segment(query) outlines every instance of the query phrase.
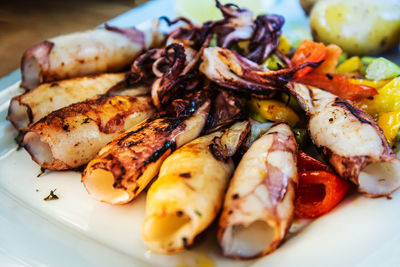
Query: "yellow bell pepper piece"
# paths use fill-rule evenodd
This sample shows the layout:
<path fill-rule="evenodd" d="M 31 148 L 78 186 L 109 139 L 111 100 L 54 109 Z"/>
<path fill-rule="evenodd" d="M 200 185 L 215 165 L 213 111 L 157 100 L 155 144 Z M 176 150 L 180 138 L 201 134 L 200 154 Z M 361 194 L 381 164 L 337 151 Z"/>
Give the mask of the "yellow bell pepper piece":
<path fill-rule="evenodd" d="M 275 55 L 274 54 L 270 56 L 262 63 L 262 66 L 264 66 L 270 70 L 279 70 L 280 68 L 284 68 L 286 67 L 284 63 Z"/>
<path fill-rule="evenodd" d="M 354 79 L 352 78 L 348 80 L 350 83 L 360 85 L 364 85 L 372 87 L 376 89 L 378 89 L 382 87 L 392 80 L 385 80 L 375 81 L 364 79 Z"/>
<path fill-rule="evenodd" d="M 381 115 L 385 113 L 396 111 L 400 110 L 400 77 L 397 77 L 378 90 L 378 94 L 371 99 L 364 99 L 357 102 L 356 103 L 359 107 L 365 111 L 376 119 Z"/>
<path fill-rule="evenodd" d="M 260 100 L 253 97 L 250 101 L 250 109 L 254 112 L 258 113 L 264 118 L 270 121 L 279 122 L 286 122 L 292 126 L 296 125 L 300 120 L 299 116 L 289 107 L 282 102 L 275 100 Z"/>
<path fill-rule="evenodd" d="M 280 36 L 279 38 L 278 49 L 283 55 L 287 55 L 289 53 L 291 46 L 288 39 L 284 36 Z"/>
<path fill-rule="evenodd" d="M 379 118 L 378 120 L 378 124 L 383 131 L 391 147 L 392 146 L 393 146 L 396 136 L 400 128 L 400 110 L 396 111 L 382 114 Z"/>
<path fill-rule="evenodd" d="M 289 53 L 291 46 L 288 39 L 284 36 L 280 36 L 279 39 L 278 48 L 277 48 L 283 55 L 287 55 Z M 248 52 L 248 48 L 250 41 L 246 41 L 248 40 L 244 41 L 239 41 L 238 44 L 239 48 L 243 50 L 246 55 Z"/>
<path fill-rule="evenodd" d="M 346 60 L 341 64 L 337 67 L 336 72 L 340 74 L 347 73 L 357 72 L 359 70 L 363 67 L 362 61 L 361 60 L 357 55 Z"/>
<path fill-rule="evenodd" d="M 249 47 L 248 49 L 250 42 L 251 41 L 246 40 L 244 41 L 239 41 L 238 44 L 239 48 L 243 50 L 244 54 L 247 54 L 249 51 Z"/>
<path fill-rule="evenodd" d="M 299 103 L 296 98 L 288 93 L 281 93 L 281 98 L 284 103 L 285 103 L 292 109 L 296 112 L 302 112 L 302 109 Z"/>
<path fill-rule="evenodd" d="M 267 121 L 264 117 L 259 114 L 259 113 L 252 112 L 249 114 L 251 118 L 257 121 L 265 123 L 266 121 L 267 123 Z"/>

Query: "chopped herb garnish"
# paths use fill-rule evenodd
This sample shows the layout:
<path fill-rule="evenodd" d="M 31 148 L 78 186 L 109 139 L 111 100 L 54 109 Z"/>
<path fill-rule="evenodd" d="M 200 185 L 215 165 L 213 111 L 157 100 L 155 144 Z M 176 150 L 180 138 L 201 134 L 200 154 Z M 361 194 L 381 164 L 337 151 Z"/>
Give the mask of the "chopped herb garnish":
<path fill-rule="evenodd" d="M 82 123 L 83 124 L 89 123 L 90 118 L 85 118 Z"/>
<path fill-rule="evenodd" d="M 39 177 L 43 174 L 45 173 L 46 169 L 42 167 L 40 169 L 40 173 L 36 176 Z"/>
<path fill-rule="evenodd" d="M 202 215 L 202 214 L 199 210 L 195 210 L 195 212 L 200 218 Z"/>
<path fill-rule="evenodd" d="M 43 199 L 45 201 L 56 200 L 60 198 L 55 194 L 53 193 L 57 190 L 55 188 L 54 190 L 50 190 L 50 192 L 48 196 Z"/>

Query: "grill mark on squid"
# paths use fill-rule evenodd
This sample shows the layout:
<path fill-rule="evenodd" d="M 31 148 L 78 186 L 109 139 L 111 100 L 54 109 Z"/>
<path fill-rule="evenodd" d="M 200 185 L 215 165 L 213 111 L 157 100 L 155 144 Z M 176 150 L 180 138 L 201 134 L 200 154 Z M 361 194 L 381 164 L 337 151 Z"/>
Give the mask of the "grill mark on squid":
<path fill-rule="evenodd" d="M 109 99 L 110 97 L 106 95 L 104 95 L 82 102 L 73 104 L 69 106 L 59 110 L 54 111 L 47 116 L 41 119 L 32 126 L 32 129 L 39 129 L 45 126 L 42 124 L 45 124 L 54 127 L 62 128 L 67 131 L 71 129 L 67 128 L 65 122 L 68 118 L 72 118 L 78 115 L 89 115 L 88 118 L 96 123 L 100 132 L 107 134 L 122 131 L 127 114 L 130 114 L 127 111 L 118 113 L 113 117 L 109 119 L 105 125 L 102 124 L 101 115 L 100 115 L 102 106 L 107 103 L 106 102 L 110 101 L 108 104 L 118 108 L 119 102 L 113 103 Z M 135 97 L 127 97 L 128 101 L 134 105 L 139 100 Z M 143 109 L 140 109 L 140 105 L 135 105 L 135 109 L 139 112 L 148 109 L 148 105 L 143 105 Z"/>
<path fill-rule="evenodd" d="M 372 118 L 369 118 L 365 116 L 366 114 L 362 111 L 356 107 L 350 104 L 347 100 L 339 98 L 336 98 L 332 106 L 338 106 L 343 108 L 347 110 L 362 123 L 372 124 L 371 121 Z"/>
<path fill-rule="evenodd" d="M 127 182 L 131 183 L 132 182 L 136 183 L 142 175 L 145 168 L 150 164 L 156 161 L 166 153 L 169 149 L 173 152 L 176 148 L 176 145 L 174 141 L 168 140 L 163 143 L 156 142 L 164 137 L 168 138 L 169 134 L 175 129 L 179 129 L 183 130 L 186 127 L 181 123 L 190 117 L 181 119 L 167 118 L 158 119 L 155 125 L 151 124 L 157 120 L 147 120 L 142 126 L 135 130 L 127 133 L 118 139 L 117 143 L 118 147 L 112 152 L 106 154 L 109 155 L 116 153 L 131 153 L 135 160 L 132 164 L 134 164 L 137 171 L 134 176 L 128 178 Z M 124 165 L 119 159 L 113 156 L 111 160 L 107 156 L 103 158 L 106 160 L 103 165 L 95 165 L 100 168 L 111 171 L 113 174 L 115 181 L 113 185 L 114 188 L 118 188 L 127 189 L 122 183 L 126 173 L 118 171 L 122 168 L 125 170 Z M 147 151 L 141 151 L 138 147 L 146 147 L 148 143 L 152 143 L 154 148 L 152 155 L 146 155 Z M 158 134 L 156 137 L 148 138 L 153 129 Z M 107 160 L 111 161 L 107 165 Z"/>

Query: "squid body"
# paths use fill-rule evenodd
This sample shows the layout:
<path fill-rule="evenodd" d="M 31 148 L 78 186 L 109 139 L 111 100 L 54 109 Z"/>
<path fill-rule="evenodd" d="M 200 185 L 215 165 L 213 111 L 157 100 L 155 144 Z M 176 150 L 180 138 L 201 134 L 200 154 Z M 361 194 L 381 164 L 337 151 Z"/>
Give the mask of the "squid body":
<path fill-rule="evenodd" d="M 161 164 L 171 152 L 199 136 L 205 124 L 209 112 L 210 102 L 208 99 L 194 104 L 195 108 L 189 112 L 188 107 L 185 108 L 189 113 L 185 116 L 153 118 L 145 121 L 135 126 L 112 141 L 100 151 L 96 158 L 89 163 L 82 175 L 82 181 L 88 192 L 97 200 L 113 204 L 121 204 L 129 202 L 139 194 L 158 173 Z"/>
<path fill-rule="evenodd" d="M 288 124 L 281 123 L 273 126 L 263 135 L 255 141 L 244 155 L 235 171 L 227 191 L 219 224 L 218 239 L 223 251 L 224 255 L 235 258 L 255 258 L 271 252 L 276 249 L 285 236 L 292 222 L 294 215 L 294 203 L 297 180 L 297 169 L 296 165 L 297 145 L 295 138 Z"/>
<path fill-rule="evenodd" d="M 288 85 L 290 91 L 297 99 L 309 116 L 308 130 L 311 138 L 314 143 L 319 149 L 326 159 L 340 176 L 351 181 L 358 186 L 358 190 L 368 196 L 374 197 L 385 196 L 389 195 L 400 187 L 400 161 L 392 151 L 382 131 L 373 118 L 360 109 L 356 107 L 348 100 L 340 98 L 326 91 L 310 86 L 303 85 L 298 83 L 292 83 Z"/>
<path fill-rule="evenodd" d="M 196 139 L 177 150 L 165 160 L 161 167 L 158 179 L 151 186 L 148 193 L 146 203 L 146 213 L 143 228 L 143 236 L 146 243 L 151 250 L 161 253 L 174 253 L 184 250 L 193 244 L 196 237 L 208 227 L 216 217 L 220 209 L 226 187 L 234 169 L 233 161 L 230 157 L 235 153 L 247 134 L 249 122 L 237 122 L 226 131 L 219 131 Z"/>
<path fill-rule="evenodd" d="M 58 109 L 74 103 L 80 102 L 98 95 L 104 94 L 111 88 L 118 83 L 124 80 L 125 75 L 122 73 L 117 74 L 104 74 L 74 78 L 52 83 L 46 83 L 41 85 L 36 88 L 16 97 L 12 98 L 9 107 L 7 119 L 19 130 L 27 130 L 28 126 L 54 111 Z"/>
<path fill-rule="evenodd" d="M 146 49 L 159 45 L 163 38 L 162 34 L 156 30 L 157 26 L 155 24 L 149 31 L 141 31 L 134 28 L 126 28 L 122 29 L 105 25 L 105 28 L 75 33 L 59 36 L 43 42 L 31 48 L 24 53 L 22 58 L 21 67 L 22 79 L 21 86 L 28 89 L 32 89 L 42 83 L 60 80 L 67 78 L 99 73 L 120 71 L 124 68 L 129 66 L 135 58 Z"/>
<path fill-rule="evenodd" d="M 96 156 L 99 150 L 114 138 L 128 129 L 149 117 L 154 111 L 150 97 L 114 96 L 100 96 L 86 101 L 73 104 L 64 108 L 58 109 L 31 126 L 24 136 L 22 144 L 36 162 L 43 168 L 54 170 L 60 170 L 77 168 L 87 163 Z"/>

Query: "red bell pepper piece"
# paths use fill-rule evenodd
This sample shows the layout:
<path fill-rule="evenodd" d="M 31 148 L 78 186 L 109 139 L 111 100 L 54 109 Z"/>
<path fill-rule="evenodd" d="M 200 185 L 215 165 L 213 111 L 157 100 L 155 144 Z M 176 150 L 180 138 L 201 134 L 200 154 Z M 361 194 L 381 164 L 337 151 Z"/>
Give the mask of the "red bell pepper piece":
<path fill-rule="evenodd" d="M 315 69 L 311 72 L 320 73 L 336 73 L 336 68 L 339 61 L 339 59 L 342 53 L 342 49 L 338 46 L 334 44 L 329 44 L 331 45 L 326 46 L 326 49 L 327 53 L 324 60 L 321 65 L 320 65 Z"/>
<path fill-rule="evenodd" d="M 297 196 L 295 202 L 295 216 L 303 218 L 314 218 L 323 215 L 331 210 L 343 199 L 349 188 L 349 183 L 339 178 L 331 172 L 323 171 L 305 171 L 299 173 L 299 184 L 297 192 Z"/>
<path fill-rule="evenodd" d="M 297 168 L 298 172 L 323 170 L 325 171 L 332 172 L 332 169 L 327 165 L 304 152 L 303 151 L 299 151 L 297 157 Z"/>
<path fill-rule="evenodd" d="M 350 83 L 348 78 L 346 76 L 338 74 L 310 73 L 296 80 L 299 82 L 308 85 L 323 89 L 336 95 L 342 98 L 346 98 L 352 100 L 357 100 L 362 98 L 371 97 L 379 93 L 377 91 L 375 88 L 364 85 L 361 85 Z"/>
<path fill-rule="evenodd" d="M 343 199 L 349 188 L 350 184 L 335 175 L 332 171 L 330 167 L 318 160 L 301 151 L 298 152 L 297 163 L 299 174 L 299 181 L 295 203 L 295 216 L 303 218 L 314 218 L 323 215 L 331 210 Z"/>
<path fill-rule="evenodd" d="M 307 62 L 319 62 L 325 59 L 327 53 L 327 49 L 323 43 L 317 43 L 310 40 L 303 40 L 297 49 L 293 56 L 291 60 L 293 67 L 296 67 Z M 304 76 L 311 71 L 312 71 L 312 67 L 306 67 L 296 72 L 295 79 L 298 79 Z"/>

